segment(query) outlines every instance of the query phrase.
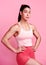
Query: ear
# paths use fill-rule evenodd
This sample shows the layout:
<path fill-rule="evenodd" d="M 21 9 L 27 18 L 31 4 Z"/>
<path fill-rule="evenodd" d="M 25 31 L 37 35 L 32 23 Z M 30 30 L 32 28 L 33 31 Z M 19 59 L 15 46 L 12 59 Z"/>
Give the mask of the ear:
<path fill-rule="evenodd" d="M 20 10 L 20 15 L 22 15 L 22 12 Z"/>

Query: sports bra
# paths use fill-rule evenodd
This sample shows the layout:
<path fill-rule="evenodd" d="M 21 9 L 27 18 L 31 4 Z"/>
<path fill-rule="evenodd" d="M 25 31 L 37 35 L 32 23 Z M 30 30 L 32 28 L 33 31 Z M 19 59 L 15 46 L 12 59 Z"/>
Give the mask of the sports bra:
<path fill-rule="evenodd" d="M 33 32 L 32 28 L 29 29 L 31 30 L 25 30 L 20 23 L 18 23 L 20 27 L 21 28 L 19 33 L 16 37 L 17 42 L 19 46 L 32 46 L 32 44 Z"/>

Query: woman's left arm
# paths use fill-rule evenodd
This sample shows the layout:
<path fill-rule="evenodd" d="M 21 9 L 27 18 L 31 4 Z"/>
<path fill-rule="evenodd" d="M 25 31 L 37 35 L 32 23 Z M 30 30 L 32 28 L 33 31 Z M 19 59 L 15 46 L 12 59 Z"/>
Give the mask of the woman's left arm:
<path fill-rule="evenodd" d="M 35 26 L 33 26 L 33 33 L 36 38 L 36 43 L 35 41 L 34 50 L 35 50 L 35 52 L 38 47 L 41 41 L 41 37 Z"/>

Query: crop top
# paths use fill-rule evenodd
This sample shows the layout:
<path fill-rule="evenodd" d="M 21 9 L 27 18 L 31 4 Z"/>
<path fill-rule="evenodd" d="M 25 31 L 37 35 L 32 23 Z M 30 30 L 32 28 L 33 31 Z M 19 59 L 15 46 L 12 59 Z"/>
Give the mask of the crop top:
<path fill-rule="evenodd" d="M 18 23 L 21 29 L 20 28 L 20 33 L 16 36 L 16 40 L 17 40 L 19 46 L 32 46 L 32 44 L 33 32 L 32 28 L 29 29 L 31 30 L 25 30 L 20 23 Z"/>

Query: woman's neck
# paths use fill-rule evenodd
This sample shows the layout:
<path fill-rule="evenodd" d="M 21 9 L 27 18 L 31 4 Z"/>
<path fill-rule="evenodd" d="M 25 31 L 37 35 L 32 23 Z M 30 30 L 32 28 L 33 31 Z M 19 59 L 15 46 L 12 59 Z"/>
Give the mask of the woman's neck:
<path fill-rule="evenodd" d="M 26 25 L 27 24 L 29 23 L 25 20 L 21 19 L 20 23 L 21 21 L 21 23 Z"/>

